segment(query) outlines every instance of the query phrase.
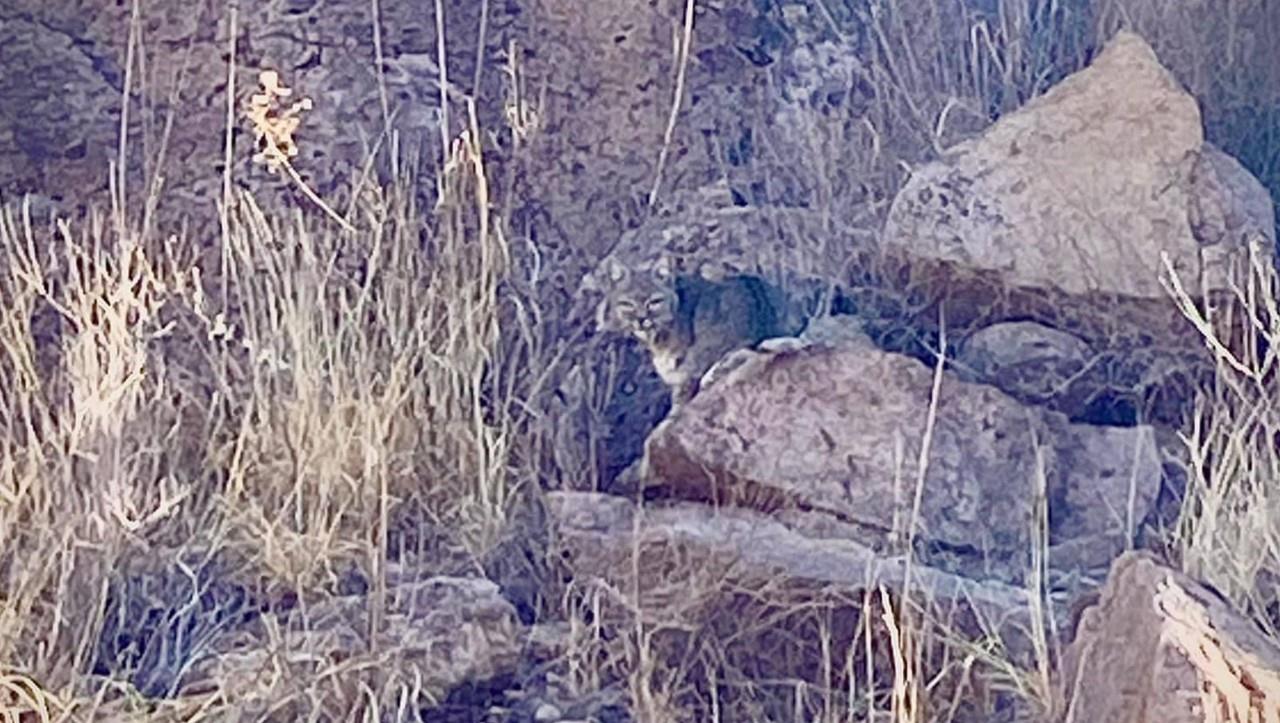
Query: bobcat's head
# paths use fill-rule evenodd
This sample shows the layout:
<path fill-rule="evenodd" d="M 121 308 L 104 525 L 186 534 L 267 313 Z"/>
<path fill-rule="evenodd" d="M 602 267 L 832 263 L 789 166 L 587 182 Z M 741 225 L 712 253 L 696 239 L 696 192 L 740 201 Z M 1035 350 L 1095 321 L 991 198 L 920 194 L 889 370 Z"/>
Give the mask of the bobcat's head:
<path fill-rule="evenodd" d="M 607 293 L 598 313 L 598 324 L 603 329 L 622 332 L 633 336 L 646 345 L 651 345 L 676 325 L 678 299 L 670 261 L 664 258 L 647 268 L 629 269 L 613 258 L 608 261 L 606 267 Z"/>

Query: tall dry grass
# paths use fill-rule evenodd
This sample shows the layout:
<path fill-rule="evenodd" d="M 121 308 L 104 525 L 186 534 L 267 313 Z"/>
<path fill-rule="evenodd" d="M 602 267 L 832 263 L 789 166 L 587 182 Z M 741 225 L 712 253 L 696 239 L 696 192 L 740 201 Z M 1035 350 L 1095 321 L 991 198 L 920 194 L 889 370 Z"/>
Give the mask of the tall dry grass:
<path fill-rule="evenodd" d="M 1211 583 L 1232 603 L 1253 616 L 1272 636 L 1280 632 L 1277 607 L 1280 597 L 1280 503 L 1275 484 L 1280 477 L 1280 415 L 1280 395 L 1276 375 L 1280 352 L 1280 287 L 1273 250 L 1253 238 L 1246 257 L 1231 268 L 1233 293 L 1208 303 L 1194 299 L 1169 276 L 1171 291 L 1186 317 L 1199 329 L 1205 344 L 1217 361 L 1212 384 L 1198 392 L 1188 428 L 1180 434 L 1186 450 L 1186 485 L 1174 541 L 1183 569 L 1194 577 Z"/>
<path fill-rule="evenodd" d="M 508 530 L 516 492 L 538 484 L 541 460 L 558 446 L 554 429 L 532 403 L 554 376 L 559 355 L 534 302 L 514 291 L 509 198 L 495 199 L 486 143 L 472 114 L 459 134 L 442 136 L 439 172 L 429 179 L 404 170 L 389 188 L 365 187 L 346 215 L 325 206 L 269 208 L 227 184 L 215 269 L 191 239 L 159 238 L 142 218 L 166 202 L 159 185 L 132 210 L 119 163 L 117 203 L 108 214 L 42 224 L 22 205 L 0 214 L 0 709 L 48 720 L 218 716 L 224 690 L 168 707 L 147 698 L 173 694 L 226 618 L 199 605 L 185 607 L 151 633 L 166 656 L 147 659 L 104 642 L 132 612 L 122 578 L 134 574 L 192 578 L 182 594 L 198 598 L 208 585 L 201 567 L 211 565 L 266 600 L 295 595 L 302 607 L 321 601 L 353 573 L 370 585 L 367 630 L 380 626 L 389 563 L 449 547 L 476 567 Z M 1032 625 L 1030 658 L 1002 650 L 994 622 L 976 638 L 920 596 L 886 594 L 869 580 L 866 595 L 850 600 L 833 591 L 789 601 L 703 574 L 696 589 L 681 589 L 687 606 L 722 605 L 718 628 L 691 630 L 685 618 L 655 616 L 639 595 L 580 580 L 565 598 L 572 643 L 563 665 L 571 687 L 584 695 L 621 681 L 631 708 L 645 720 L 680 720 L 694 709 L 724 721 L 754 710 L 760 720 L 945 722 L 1003 690 L 1041 707 L 1055 658 L 1052 630 Z M 873 88 L 867 112 L 799 129 L 820 211 L 841 220 L 843 200 L 860 184 L 874 187 L 871 214 L 882 213 L 904 172 L 1074 72 L 1119 25 L 1147 31 L 1170 20 L 1135 0 L 997 2 L 985 13 L 960 0 L 876 4 L 862 15 L 820 2 L 837 37 L 868 33 L 871 56 L 846 68 L 849 81 Z M 1237 301 L 1247 344 L 1222 339 L 1217 386 L 1205 392 L 1187 439 L 1193 461 L 1178 539 L 1186 567 L 1270 621 L 1276 581 L 1274 366 L 1276 299 L 1273 267 L 1256 257 Z M 1208 91 L 1233 99 L 1276 79 L 1254 61 L 1245 26 L 1253 3 L 1224 3 L 1225 24 L 1164 24 L 1170 47 L 1203 48 L 1186 66 Z M 1264 147 L 1279 125 L 1264 111 L 1213 121 L 1240 147 Z M 798 675 L 770 678 L 752 643 L 788 637 Z M 1036 620 L 1052 620 L 1043 572 L 1047 544 L 1042 513 L 1029 599 Z M 406 686 L 372 693 L 347 710 L 309 711 L 342 721 L 406 696 Z M 533 112 L 516 99 L 511 147 L 518 151 Z M 1256 168 L 1275 173 L 1274 159 L 1258 156 Z M 436 189 L 424 206 L 419 188 Z"/>
<path fill-rule="evenodd" d="M 527 417 L 522 398 L 530 386 L 512 360 L 525 361 L 534 330 L 498 294 L 510 267 L 503 227 L 493 220 L 479 130 L 473 125 L 455 139 L 439 179 L 441 191 L 431 208 L 418 207 L 417 178 L 406 173 L 393 187 L 367 189 L 343 224 L 293 209 L 264 210 L 248 192 L 231 196 L 220 244 L 225 273 L 196 264 L 205 255 L 191 242 L 145 236 L 124 211 L 45 227 L 33 222 L 26 205 L 0 216 L 0 349 L 0 476 L 0 659 L 9 672 L 2 704 L 66 715 L 99 715 L 131 685 L 149 696 L 171 696 L 227 618 L 197 602 L 215 585 L 239 585 L 263 601 L 294 597 L 303 608 L 327 598 L 351 575 L 365 580 L 376 603 L 368 606 L 367 630 L 378 630 L 385 600 L 388 559 L 407 560 L 431 545 L 452 549 L 475 570 L 503 533 L 515 490 L 529 476 L 517 470 L 518 434 Z M 175 600 L 130 600 L 131 578 L 185 576 L 192 582 Z M 146 625 L 136 617 L 149 603 L 179 610 L 146 630 L 149 639 L 116 645 L 117 633 Z M 418 559 L 425 575 L 437 563 Z M 209 565 L 226 578 L 210 582 Z"/>

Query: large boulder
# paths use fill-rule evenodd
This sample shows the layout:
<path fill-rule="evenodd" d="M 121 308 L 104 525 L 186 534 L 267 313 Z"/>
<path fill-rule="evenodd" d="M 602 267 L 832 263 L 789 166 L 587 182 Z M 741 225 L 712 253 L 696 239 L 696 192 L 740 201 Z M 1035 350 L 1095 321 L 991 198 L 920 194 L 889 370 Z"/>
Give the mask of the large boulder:
<path fill-rule="evenodd" d="M 892 204 L 881 241 L 885 256 L 909 270 L 902 276 L 918 303 L 915 321 L 930 329 L 940 320 L 954 337 L 963 338 L 990 325 L 1011 322 L 1040 324 L 1060 342 L 1067 333 L 1089 346 L 1090 364 L 1080 365 L 1080 345 L 1072 341 L 1061 360 L 1038 354 L 1033 363 L 1069 373 L 1071 384 L 1058 387 L 1049 397 L 1005 375 L 979 376 L 1026 401 L 1043 402 L 1077 419 L 1179 423 L 1185 392 L 1209 368 L 1197 332 L 1169 299 L 1170 272 L 1193 298 L 1228 296 L 1253 247 L 1269 258 L 1275 247 L 1275 214 L 1266 189 L 1237 162 L 1205 141 L 1198 102 L 1179 85 L 1140 36 L 1121 31 L 1089 65 L 973 138 L 952 146 L 940 160 L 917 167 Z M 1089 405 L 1093 400 L 1115 400 L 1114 409 Z"/>
<path fill-rule="evenodd" d="M 1010 631 L 1029 621 L 1025 591 L 996 581 L 981 582 L 923 565 L 911 565 L 904 556 L 882 555 L 855 540 L 825 538 L 771 515 L 748 509 L 679 502 L 645 509 L 623 497 L 587 492 L 557 492 L 548 494 L 548 506 L 578 579 L 602 578 L 619 583 L 640 572 L 638 607 L 656 616 L 698 605 L 689 583 L 695 576 L 713 584 L 699 591 L 713 594 L 726 584 L 783 580 L 800 587 L 835 585 L 851 591 L 881 584 L 900 592 L 909 579 L 917 595 L 942 607 L 965 601 L 983 613 L 1006 620 Z M 637 550 L 641 556 L 639 569 L 631 566 Z"/>
<path fill-rule="evenodd" d="M 1106 723 L 1208 723 L 1212 721 L 1268 721 L 1280 719 L 1280 647 L 1211 590 L 1144 553 L 1129 553 L 1117 560 L 1094 605 L 1083 608 L 1072 644 L 1064 652 L 1052 720 Z"/>
<path fill-rule="evenodd" d="M 1206 265 L 1201 246 L 1222 243 L 1240 247 L 1246 233 L 1255 233 L 1273 242 L 1273 221 L 1258 182 L 1205 146 L 1198 104 L 1160 64 L 1151 48 L 1137 35 L 1122 31 L 1092 63 L 1014 113 L 1005 116 L 977 138 L 958 144 L 940 161 L 917 169 L 895 200 L 885 228 L 884 245 L 916 256 L 996 273 L 1010 286 L 1051 289 L 1075 295 L 1101 294 L 1163 300 L 1166 293 L 1160 282 L 1166 255 L 1188 288 L 1197 288 Z M 1200 193 L 1215 194 L 1216 214 L 1231 220 L 1208 238 L 1198 238 L 1188 217 Z"/>
<path fill-rule="evenodd" d="M 642 505 L 620 497 L 596 493 L 564 492 L 550 494 L 548 504 L 576 582 L 574 591 L 605 639 L 644 629 L 645 659 L 698 690 L 714 684 L 723 720 L 818 719 L 814 707 L 854 705 L 845 692 L 892 686 L 893 664 L 885 654 L 895 615 L 908 617 L 923 651 L 943 639 L 999 641 L 1004 655 L 1025 667 L 1034 664 L 1033 621 L 1043 610 L 1031 604 L 1025 590 L 995 581 L 979 582 L 897 556 L 881 555 L 857 542 L 820 536 L 757 511 L 692 503 Z M 1002 716 L 1027 707 L 1016 695 L 974 682 L 948 720 L 958 722 L 1025 719 L 991 716 L 998 709 Z M 745 702 L 735 676 L 749 670 L 755 679 L 786 680 L 814 692 L 805 696 L 806 711 L 797 716 L 791 684 L 779 695 L 763 686 Z M 930 684 L 936 694 L 985 677 L 951 666 Z M 692 720 L 714 719 L 706 696 L 689 695 L 674 702 Z M 908 606 L 919 615 L 902 613 Z"/>
<path fill-rule="evenodd" d="M 656 429 L 646 445 L 645 486 L 663 488 L 668 496 L 736 504 L 769 511 L 797 509 L 820 513 L 846 524 L 857 538 L 879 549 L 890 549 L 912 536 L 927 560 L 1000 579 L 1021 581 L 1035 534 L 1032 521 L 1046 503 L 1052 543 L 1078 546 L 1082 538 L 1104 537 L 1124 548 L 1151 507 L 1159 488 L 1161 471 L 1152 436 L 1143 428 L 1106 428 L 1068 424 L 1061 414 L 1023 405 L 993 387 L 959 381 L 948 371 L 935 379 L 935 371 L 909 357 L 883 352 L 865 341 L 774 343 L 770 349 L 735 355 L 731 372 L 713 369 L 701 394 Z M 1110 562 L 1105 558 L 1077 562 L 1093 566 Z M 814 325 L 817 331 L 835 322 Z"/>

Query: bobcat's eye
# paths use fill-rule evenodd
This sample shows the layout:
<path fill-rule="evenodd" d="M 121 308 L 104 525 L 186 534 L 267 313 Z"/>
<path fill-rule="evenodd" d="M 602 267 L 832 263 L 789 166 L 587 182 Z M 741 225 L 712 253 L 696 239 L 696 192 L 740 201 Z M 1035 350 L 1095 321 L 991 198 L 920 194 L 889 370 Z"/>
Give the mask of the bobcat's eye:
<path fill-rule="evenodd" d="M 655 310 L 661 308 L 665 303 L 665 299 L 661 297 L 654 297 L 648 301 L 647 308 L 651 310 Z"/>

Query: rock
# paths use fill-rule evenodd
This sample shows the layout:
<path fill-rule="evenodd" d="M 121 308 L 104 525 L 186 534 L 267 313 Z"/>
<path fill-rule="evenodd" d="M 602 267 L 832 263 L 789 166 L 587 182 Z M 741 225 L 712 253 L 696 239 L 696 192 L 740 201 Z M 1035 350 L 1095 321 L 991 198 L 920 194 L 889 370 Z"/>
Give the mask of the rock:
<path fill-rule="evenodd" d="M 1131 427 L 1106 427 L 1087 425 L 1072 425 L 1068 434 L 1051 441 L 1057 451 L 1062 497 L 1051 501 L 1052 532 L 1055 538 L 1063 540 L 1098 535 L 1132 540 L 1134 532 L 1153 505 L 1161 483 L 1161 461 L 1152 427 L 1147 426 Z"/>
<path fill-rule="evenodd" d="M 1206 141 L 1191 170 L 1191 189 L 1188 219 L 1194 235 L 1201 245 L 1216 256 L 1226 254 L 1238 248 L 1249 238 L 1261 238 L 1269 247 L 1275 244 L 1275 215 L 1272 200 L 1265 187 L 1235 159 Z M 1220 265 L 1224 259 L 1215 259 Z"/>
<path fill-rule="evenodd" d="M 1117 559 L 1096 604 L 1083 610 L 1074 640 L 1064 653 L 1052 720 L 1129 723 L 1207 723 L 1211 721 L 1267 721 L 1280 719 L 1280 648 L 1211 590 L 1161 563 L 1148 553 L 1134 552 Z"/>
<path fill-rule="evenodd" d="M 673 59 L 670 50 L 670 7 L 609 0 L 585 5 L 569 0 L 540 0 L 518 4 L 536 33 L 520 40 L 533 50 L 522 63 L 521 73 L 529 78 L 528 89 L 543 87 L 542 96 L 527 99 L 542 123 L 529 141 L 534 160 L 529 178 L 552 221 L 546 228 L 573 238 L 576 246 L 585 246 L 590 259 L 599 258 L 623 230 L 622 220 L 634 217 L 639 201 L 652 183 L 658 155 L 651 151 L 663 142 L 667 110 L 672 99 Z"/>
<path fill-rule="evenodd" d="M 1160 64 L 1151 48 L 1137 35 L 1121 31 L 1090 66 L 1074 74 L 1014 113 L 1002 117 L 980 137 L 955 145 L 944 160 L 917 169 L 894 201 L 885 229 L 884 245 L 922 257 L 998 273 L 1011 286 L 1054 289 L 1077 295 L 1102 293 L 1143 298 L 1163 298 L 1161 254 L 1168 254 L 1190 287 L 1199 279 L 1199 247 L 1187 221 L 1190 170 L 1204 139 L 1197 103 Z"/>
<path fill-rule="evenodd" d="M 1250 244 L 1257 244 L 1265 259 L 1275 252 L 1274 212 L 1265 188 L 1234 161 L 1204 141 L 1198 104 L 1160 64 L 1151 49 L 1138 35 L 1120 31 L 1091 64 L 992 125 L 982 135 L 956 144 L 940 160 L 918 167 L 895 198 L 885 224 L 881 248 L 918 302 L 910 323 L 935 332 L 940 324 L 959 337 L 1002 322 L 1034 322 L 1074 336 L 1089 346 L 1097 362 L 1067 395 L 1047 400 L 1073 418 L 1181 424 L 1187 389 L 1212 368 L 1199 334 L 1169 300 L 1165 285 L 1170 267 L 1192 298 L 1230 296 L 1231 276 L 1245 266 Z M 1076 365 L 1075 350 L 1062 348 L 1065 357 L 1036 360 L 1059 376 Z"/>
<path fill-rule="evenodd" d="M 674 668 L 680 668 L 689 648 L 678 631 L 697 631 L 698 639 L 725 641 L 721 670 L 756 670 L 761 675 L 811 685 L 817 682 L 842 690 L 843 674 L 814 663 L 834 655 L 861 672 L 870 663 L 861 659 L 863 615 L 872 616 L 867 633 L 875 636 L 879 646 L 881 588 L 894 599 L 907 594 L 926 619 L 947 620 L 948 635 L 999 641 L 1009 658 L 1029 665 L 1034 649 L 1027 635 L 1032 613 L 1024 590 L 997 582 L 979 582 L 894 556 L 883 556 L 858 542 L 815 536 L 771 516 L 750 510 L 689 503 L 639 506 L 628 500 L 596 493 L 554 492 L 548 502 L 580 589 L 602 591 L 590 610 L 598 624 L 624 634 L 641 624 L 654 631 L 648 655 Z M 724 720 L 786 720 L 782 710 L 775 717 L 757 711 L 752 715 L 723 712 Z M 992 721 L 992 717 L 953 717 L 957 721 Z M 875 660 L 877 680 L 885 672 L 883 659 Z M 1003 705 L 1020 705 L 1011 695 L 1002 697 Z M 823 635 L 812 632 L 827 619 Z M 712 719 L 691 713 L 690 719 Z"/>
<path fill-rule="evenodd" d="M 545 703 L 538 706 L 534 714 L 534 720 L 541 723 L 561 720 L 562 715 L 560 709 L 550 703 Z"/>
<path fill-rule="evenodd" d="M 881 555 L 857 541 L 824 538 L 808 534 L 767 514 L 741 508 L 717 508 L 695 503 L 679 503 L 640 510 L 631 500 L 599 493 L 549 492 L 548 504 L 573 560 L 574 572 L 581 579 L 596 577 L 617 581 L 629 570 L 632 552 L 638 549 L 642 557 L 641 576 L 669 571 L 711 578 L 726 573 L 737 582 L 782 579 L 798 585 L 832 584 L 860 590 L 870 579 L 899 590 L 910 575 L 914 588 L 926 598 L 945 604 L 964 598 L 988 613 L 1017 611 L 1026 607 L 1023 590 L 997 582 L 980 582 L 918 564 L 908 573 L 905 558 Z M 679 592 L 692 590 L 679 579 L 663 580 L 656 578 L 641 581 L 639 607 L 658 615 L 674 606 L 697 603 Z"/>
<path fill-rule="evenodd" d="M 265 710 L 280 699 L 282 680 L 262 673 L 283 664 L 283 672 L 295 675 L 315 673 L 327 667 L 346 664 L 345 672 L 328 678 L 328 694 L 347 697 L 346 703 L 353 706 L 363 699 L 362 686 L 375 691 L 397 691 L 401 685 L 422 697 L 420 704 L 442 699 L 449 690 L 468 681 L 491 679 L 514 672 L 523 646 L 523 633 L 514 607 L 501 596 L 497 584 L 479 578 L 435 577 L 393 586 L 388 590 L 388 608 L 375 640 L 367 639 L 368 610 L 372 597 L 335 598 L 308 607 L 306 625 L 277 623 L 279 640 L 266 636 L 246 639 L 243 631 L 212 643 L 209 655 L 192 666 L 183 677 L 182 692 L 187 694 L 220 689 L 243 711 Z M 395 650 L 394 662 L 386 662 L 385 651 Z M 369 665 L 353 664 L 367 658 Z"/>
<path fill-rule="evenodd" d="M 557 622 L 555 623 L 536 623 L 529 626 L 526 640 L 526 644 L 530 657 L 536 660 L 551 660 L 564 655 L 569 646 L 572 632 L 568 622 Z"/>
<path fill-rule="evenodd" d="M 962 380 L 990 384 L 1024 403 L 1043 405 L 1076 421 L 1131 425 L 1142 419 L 1169 422 L 1174 421 L 1190 395 L 1192 383 L 1210 370 L 1197 345 L 1187 349 L 1162 349 L 1155 345 L 1144 346 L 1114 338 L 1086 342 L 1080 334 L 1066 332 L 1036 321 L 999 322 L 979 329 L 962 342 L 953 367 Z"/>
<path fill-rule="evenodd" d="M 646 446 L 646 485 L 672 497 L 745 506 L 768 512 L 795 508 L 826 516 L 860 531 L 855 539 L 874 548 L 901 550 L 915 506 L 919 505 L 917 540 L 926 561 L 1008 581 L 1021 581 L 1032 540 L 1036 500 L 1047 493 L 1051 541 L 1056 544 L 1099 535 L 1125 546 L 1155 500 L 1162 472 L 1149 434 L 1142 428 L 1104 428 L 1068 424 L 1061 414 L 1024 406 L 992 387 L 960 381 L 944 372 L 921 491 L 914 490 L 930 405 L 934 371 L 909 358 L 856 342 L 823 343 L 771 353 L 759 352 L 708 388 L 653 433 Z"/>
<path fill-rule="evenodd" d="M 1206 129 L 1215 129 L 1227 152 L 1242 158 L 1261 161 L 1267 151 L 1254 130 L 1259 108 L 1271 107 L 1274 89 L 1271 83 L 1258 81 L 1248 73 L 1234 82 L 1223 69 L 1272 68 L 1274 61 L 1273 48 L 1260 39 L 1273 35 L 1277 27 L 1275 7 L 1267 0 L 1243 0 L 1231 6 L 1229 14 L 1224 16 L 1222 6 L 1210 0 L 1195 0 L 1179 5 L 1179 13 L 1172 13 L 1157 0 L 1132 0 L 1125 5 L 1123 26 L 1140 34 L 1155 50 L 1161 61 L 1200 102 Z"/>
<path fill-rule="evenodd" d="M 837 347 L 847 349 L 875 349 L 876 346 L 864 329 L 863 321 L 857 317 L 846 315 L 835 315 L 813 319 L 806 327 L 798 340 L 801 346 Z M 789 340 L 781 339 L 761 343 L 761 351 L 790 351 L 799 348 L 790 344 Z"/>
<path fill-rule="evenodd" d="M 115 144 L 110 142 L 118 131 L 123 79 L 105 47 L 61 32 L 49 24 L 21 18 L 6 19 L 0 11 L 0 99 L 0 191 L 58 193 L 81 184 L 96 186 L 107 178 L 108 162 L 115 157 Z"/>
<path fill-rule="evenodd" d="M 635 719 L 627 712 L 627 694 L 621 681 L 592 690 L 552 661 L 543 661 L 550 663 L 537 665 L 537 673 L 523 680 L 518 689 L 507 690 L 507 697 L 511 704 L 507 709 L 509 715 L 502 720 L 525 721 L 551 721 L 566 723 L 576 720 L 595 721 L 599 723 L 625 723 Z M 565 650 L 565 655 L 572 655 L 572 651 Z"/>
<path fill-rule="evenodd" d="M 1088 344 L 1077 336 L 1035 322 L 1023 321 L 995 324 L 981 329 L 967 339 L 956 358 L 955 365 L 959 377 L 965 380 L 990 384 L 1023 401 L 1042 402 L 1064 394 L 1094 356 Z"/>

